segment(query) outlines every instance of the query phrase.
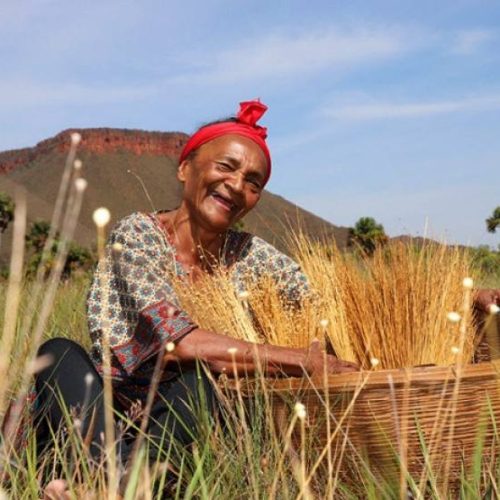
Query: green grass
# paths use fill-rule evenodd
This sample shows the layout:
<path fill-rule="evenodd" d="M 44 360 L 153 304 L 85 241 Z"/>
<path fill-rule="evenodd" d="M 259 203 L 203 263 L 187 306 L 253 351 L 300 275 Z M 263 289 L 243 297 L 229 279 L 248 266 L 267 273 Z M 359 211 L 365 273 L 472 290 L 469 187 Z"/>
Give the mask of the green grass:
<path fill-rule="evenodd" d="M 300 439 L 301 423 L 294 415 L 292 409 L 281 425 L 276 425 L 268 393 L 255 393 L 255 398 L 243 407 L 242 398 L 224 399 L 225 425 L 213 423 L 204 408 L 200 410 L 194 445 L 188 449 L 172 448 L 166 463 L 146 465 L 147 438 L 131 469 L 125 499 L 147 498 L 151 491 L 168 483 L 174 498 L 278 498 L 282 499 L 313 498 L 377 499 L 382 498 L 397 498 L 400 494 L 398 481 L 380 474 L 380 464 L 372 464 L 360 449 L 356 455 L 346 442 L 336 441 L 333 457 L 333 474 L 328 472 L 327 460 L 323 459 L 312 476 L 308 476 L 321 451 L 317 444 L 315 426 L 305 426 L 302 444 Z M 63 445 L 55 439 L 53 451 L 43 457 L 36 457 L 34 437 L 31 433 L 27 446 L 14 451 L 7 463 L 3 458 L 4 477 L 2 487 L 8 498 L 31 499 L 39 498 L 41 485 L 53 477 L 67 478 L 75 498 L 82 497 L 82 489 L 98 492 L 98 498 L 103 498 L 106 481 L 103 467 L 97 469 L 89 463 L 73 424 L 73 416 L 69 412 L 67 418 L 69 437 Z M 407 484 L 415 498 L 458 498 L 471 499 L 487 493 L 493 499 L 496 486 L 500 481 L 496 453 L 485 449 L 479 432 L 470 470 L 464 470 L 456 490 L 446 494 L 438 483 L 439 479 L 431 474 L 429 482 L 420 489 L 419 478 L 407 477 Z M 88 347 L 89 343 L 85 314 L 85 302 L 89 282 L 85 278 L 60 285 L 45 333 L 45 338 L 60 336 L 71 338 Z M 26 286 L 22 310 L 25 310 L 30 294 Z M 5 288 L 0 288 L 0 307 L 4 304 Z M 398 467 L 399 459 L 395 450 L 393 463 Z M 349 466 L 338 469 L 338 459 Z M 316 425 L 324 425 L 326 412 Z M 422 439 L 422 447 L 425 456 L 426 445 Z M 168 471 L 173 468 L 177 471 L 175 475 Z M 289 401 L 292 408 L 294 401 L 293 396 Z M 18 339 L 25 343 L 30 339 Z"/>

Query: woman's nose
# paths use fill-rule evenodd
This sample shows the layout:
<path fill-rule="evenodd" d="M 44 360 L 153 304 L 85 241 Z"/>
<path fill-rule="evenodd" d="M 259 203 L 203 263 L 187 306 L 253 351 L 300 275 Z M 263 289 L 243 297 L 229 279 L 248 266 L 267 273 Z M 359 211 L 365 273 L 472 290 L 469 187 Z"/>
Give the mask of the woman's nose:
<path fill-rule="evenodd" d="M 226 183 L 233 192 L 241 193 L 243 190 L 243 176 L 237 172 L 233 172 L 226 180 Z"/>

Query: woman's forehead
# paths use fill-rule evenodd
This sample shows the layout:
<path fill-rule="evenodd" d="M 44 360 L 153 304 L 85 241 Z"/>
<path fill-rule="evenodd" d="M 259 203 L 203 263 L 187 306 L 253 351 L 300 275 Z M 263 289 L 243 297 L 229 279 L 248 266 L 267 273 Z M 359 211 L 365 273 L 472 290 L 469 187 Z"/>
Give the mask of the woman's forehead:
<path fill-rule="evenodd" d="M 267 167 L 267 159 L 259 146 L 249 138 L 234 134 L 227 134 L 212 140 L 202 145 L 198 150 L 198 155 L 208 156 L 213 155 L 223 155 L 235 157 L 236 160 L 246 157 L 251 157 L 252 161 L 257 161 Z"/>

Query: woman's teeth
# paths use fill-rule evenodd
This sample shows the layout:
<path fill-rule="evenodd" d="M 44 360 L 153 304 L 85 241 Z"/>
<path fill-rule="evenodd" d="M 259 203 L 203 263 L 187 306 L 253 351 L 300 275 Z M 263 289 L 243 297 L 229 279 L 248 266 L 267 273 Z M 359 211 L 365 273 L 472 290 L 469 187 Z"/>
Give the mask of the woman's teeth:
<path fill-rule="evenodd" d="M 225 198 L 219 194 L 217 193 L 213 193 L 212 196 L 220 203 L 224 205 L 227 209 L 232 210 L 234 207 L 235 209 L 235 204 L 231 201 Z"/>

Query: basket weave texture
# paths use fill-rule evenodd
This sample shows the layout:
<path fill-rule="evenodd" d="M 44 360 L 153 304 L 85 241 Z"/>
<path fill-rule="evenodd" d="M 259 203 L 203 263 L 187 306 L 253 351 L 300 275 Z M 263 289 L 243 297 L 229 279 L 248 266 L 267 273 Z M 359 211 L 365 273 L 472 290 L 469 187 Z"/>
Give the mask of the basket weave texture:
<path fill-rule="evenodd" d="M 411 477 L 416 484 L 424 485 L 431 476 L 437 484 L 447 489 L 456 489 L 461 475 L 468 473 L 473 466 L 474 454 L 479 452 L 492 460 L 496 460 L 498 439 L 497 426 L 500 422 L 500 360 L 463 366 L 437 367 L 420 367 L 409 369 L 369 371 L 334 375 L 319 379 L 303 378 L 266 379 L 264 383 L 254 380 L 225 380 L 225 389 L 234 396 L 237 389 L 244 398 L 252 399 L 265 388 L 279 429 L 286 429 L 292 415 L 294 404 L 301 401 L 307 410 L 306 425 L 317 453 L 329 446 L 334 450 L 345 449 L 342 454 L 335 453 L 339 461 L 338 466 L 342 475 L 347 478 L 355 465 L 359 468 L 360 463 L 383 481 L 396 481 Z M 297 446 L 300 440 L 296 432 L 292 439 Z M 326 421 L 330 417 L 330 434 L 328 435 Z"/>

